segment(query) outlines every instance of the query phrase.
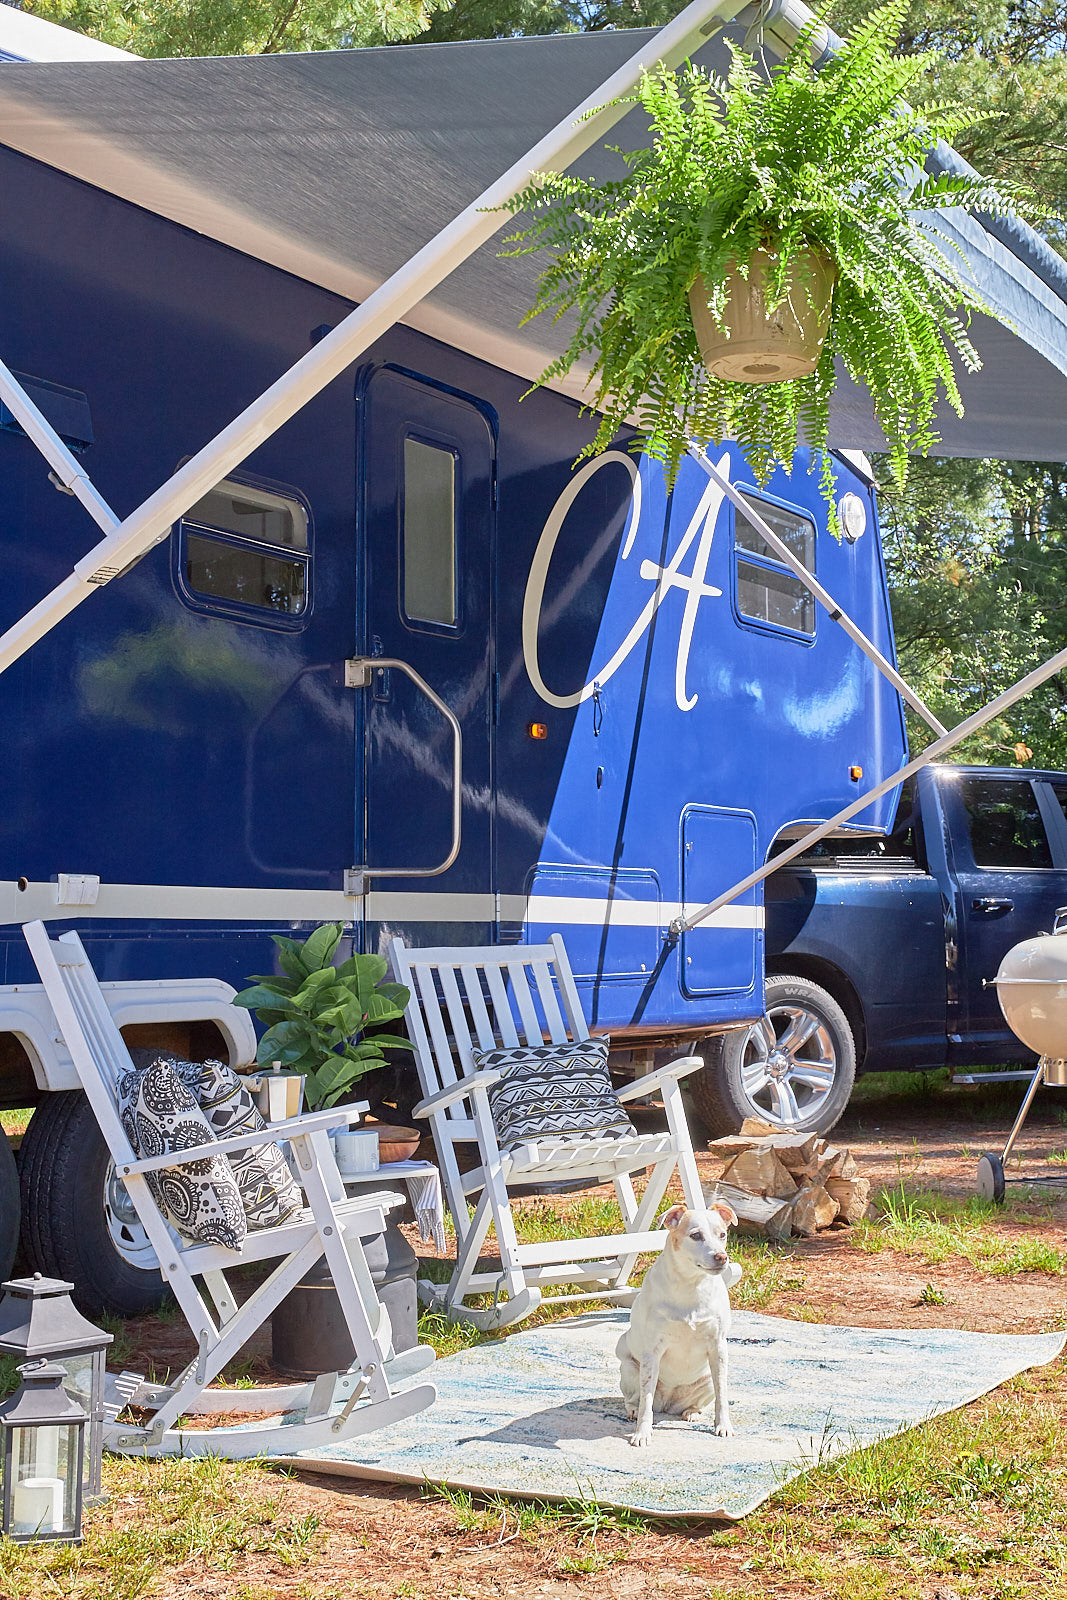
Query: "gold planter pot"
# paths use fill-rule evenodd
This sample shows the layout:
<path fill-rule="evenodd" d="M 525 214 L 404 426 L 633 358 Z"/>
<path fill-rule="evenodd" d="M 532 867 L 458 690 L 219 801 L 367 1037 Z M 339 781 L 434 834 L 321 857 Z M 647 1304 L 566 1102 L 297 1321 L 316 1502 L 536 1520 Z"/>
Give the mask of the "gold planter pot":
<path fill-rule="evenodd" d="M 752 254 L 747 282 L 735 269 L 728 273 L 728 298 L 720 322 L 712 318 L 703 281 L 698 275 L 688 297 L 701 357 L 711 376 L 735 382 L 766 383 L 787 381 L 808 375 L 817 367 L 828 327 L 836 270 L 828 258 L 813 250 L 804 250 L 795 257 L 785 299 L 769 312 L 767 286 L 776 260 L 761 250 Z"/>

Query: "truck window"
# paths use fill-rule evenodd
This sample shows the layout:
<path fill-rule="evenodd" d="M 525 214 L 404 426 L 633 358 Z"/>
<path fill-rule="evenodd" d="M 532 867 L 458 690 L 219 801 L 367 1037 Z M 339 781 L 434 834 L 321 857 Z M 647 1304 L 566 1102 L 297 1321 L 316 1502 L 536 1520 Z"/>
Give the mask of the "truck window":
<path fill-rule="evenodd" d="M 966 815 L 974 863 L 979 867 L 1050 868 L 1053 863 L 1048 841 L 1032 787 L 1029 782 L 1006 779 L 964 777 L 959 779 L 959 791 Z"/>
<path fill-rule="evenodd" d="M 403 585 L 403 612 L 407 619 L 454 627 L 457 621 L 456 566 L 456 458 L 453 450 L 408 436 L 404 440 L 402 513 Z"/>
<path fill-rule="evenodd" d="M 739 617 L 774 629 L 812 638 L 815 632 L 815 601 L 810 592 L 775 555 L 758 533 L 738 512 L 734 515 L 735 605 Z M 744 496 L 809 571 L 814 569 L 815 531 L 813 523 L 801 514 L 752 496 Z"/>
<path fill-rule="evenodd" d="M 306 509 L 297 498 L 225 479 L 193 506 L 181 521 L 180 571 L 190 595 L 210 602 L 208 609 L 248 608 L 293 617 L 302 614 L 308 603 L 309 553 L 309 521 Z"/>
<path fill-rule="evenodd" d="M 885 836 L 860 835 L 819 840 L 806 854 L 793 862 L 794 866 L 853 867 L 865 870 L 879 866 L 897 869 L 922 867 L 925 861 L 920 814 L 915 792 L 914 780 L 909 780 L 903 787 L 891 831 Z M 771 857 L 779 854 L 789 846 L 791 840 L 779 838 L 771 848 Z"/>

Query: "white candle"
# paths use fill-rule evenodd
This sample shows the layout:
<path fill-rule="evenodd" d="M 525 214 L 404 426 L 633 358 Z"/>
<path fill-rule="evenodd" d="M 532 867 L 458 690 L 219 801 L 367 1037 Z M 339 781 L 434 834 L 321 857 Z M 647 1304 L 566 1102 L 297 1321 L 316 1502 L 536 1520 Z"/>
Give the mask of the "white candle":
<path fill-rule="evenodd" d="M 63 1481 L 57 1477 L 26 1478 L 15 1485 L 13 1508 L 14 1532 L 25 1534 L 47 1534 L 60 1529 L 63 1518 Z"/>

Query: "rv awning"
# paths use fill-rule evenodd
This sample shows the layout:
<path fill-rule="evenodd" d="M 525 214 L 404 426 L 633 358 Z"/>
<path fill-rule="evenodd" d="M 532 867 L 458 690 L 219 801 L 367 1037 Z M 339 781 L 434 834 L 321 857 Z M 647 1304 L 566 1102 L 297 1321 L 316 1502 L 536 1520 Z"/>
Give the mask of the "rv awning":
<path fill-rule="evenodd" d="M 362 300 L 623 62 L 650 32 L 615 32 L 281 56 L 0 65 L 0 143 L 352 299 Z M 958 239 L 982 292 L 1011 318 L 1015 332 L 982 317 L 972 331 L 984 363 L 981 374 L 961 381 L 967 416 L 960 422 L 947 410 L 941 424 L 944 453 L 1067 460 L 1067 266 L 1026 226 L 997 224 L 997 234 L 961 217 Z M 533 297 L 536 259 L 500 260 L 492 239 L 404 318 L 407 323 L 526 377 L 534 377 L 557 352 L 561 332 L 544 319 L 518 326 Z M 882 442 L 863 392 L 843 378 L 833 405 L 831 437 L 840 446 L 876 450 Z M 631 113 L 611 140 L 624 148 L 640 143 L 644 125 Z M 600 150 L 581 160 L 582 169 L 607 174 L 615 159 Z M 721 69 L 726 48 L 714 39 L 696 59 Z"/>

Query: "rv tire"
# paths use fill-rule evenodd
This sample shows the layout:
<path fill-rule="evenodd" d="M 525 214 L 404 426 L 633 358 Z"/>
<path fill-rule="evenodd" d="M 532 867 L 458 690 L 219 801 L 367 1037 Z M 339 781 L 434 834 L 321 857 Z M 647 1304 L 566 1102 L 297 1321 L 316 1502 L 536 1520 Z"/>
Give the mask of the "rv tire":
<path fill-rule="evenodd" d="M 130 1316 L 159 1308 L 168 1294 L 159 1269 L 145 1270 L 121 1254 L 112 1233 L 114 1225 L 107 1202 L 113 1171 L 109 1152 L 84 1094 L 79 1091 L 48 1093 L 34 1112 L 22 1142 L 20 1162 L 23 1246 L 31 1269 L 74 1283 L 74 1300 L 84 1314 Z"/>
<path fill-rule="evenodd" d="M 19 1239 L 20 1219 L 19 1180 L 15 1157 L 9 1139 L 0 1136 L 0 1282 L 11 1276 Z"/>
<path fill-rule="evenodd" d="M 761 1023 L 702 1040 L 695 1053 L 703 1055 L 705 1066 L 687 1079 L 690 1099 L 698 1120 L 713 1138 L 738 1132 L 746 1117 L 758 1117 L 781 1126 L 782 1131 L 828 1133 L 847 1107 L 856 1073 L 856 1043 L 844 1011 L 827 991 L 806 978 L 775 974 L 766 979 L 765 996 L 767 1014 Z"/>

